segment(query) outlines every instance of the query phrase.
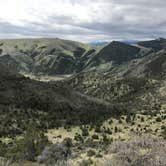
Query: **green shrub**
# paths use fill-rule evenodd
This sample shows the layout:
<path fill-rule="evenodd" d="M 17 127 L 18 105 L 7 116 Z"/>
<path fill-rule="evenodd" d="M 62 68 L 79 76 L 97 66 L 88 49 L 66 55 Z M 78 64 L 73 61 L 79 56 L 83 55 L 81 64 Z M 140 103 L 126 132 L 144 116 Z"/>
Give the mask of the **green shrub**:
<path fill-rule="evenodd" d="M 0 49 L 0 56 L 3 52 L 3 49 Z"/>
<path fill-rule="evenodd" d="M 105 133 L 110 134 L 111 136 L 112 132 L 110 128 L 106 128 L 108 129 L 105 129 Z"/>
<path fill-rule="evenodd" d="M 99 136 L 97 134 L 93 134 L 95 135 L 92 135 L 92 139 L 99 139 Z"/>
<path fill-rule="evenodd" d="M 82 142 L 83 144 L 84 140 L 82 136 L 80 134 L 76 133 L 74 137 L 74 140 L 79 141 L 77 142 Z"/>
<path fill-rule="evenodd" d="M 162 130 L 166 129 L 166 126 L 164 125 L 161 126 L 161 130 Z"/>
<path fill-rule="evenodd" d="M 112 118 L 111 121 L 110 119 L 108 123 L 110 124 L 114 123 L 113 122 Z"/>
<path fill-rule="evenodd" d="M 101 131 L 101 130 L 100 126 L 96 126 L 95 128 L 95 132 L 98 133 L 102 132 Z"/>
<path fill-rule="evenodd" d="M 4 143 L 0 141 L 0 156 L 3 156 L 4 158 L 4 156 L 7 151 L 7 145 Z"/>
<path fill-rule="evenodd" d="M 144 122 L 144 117 L 141 117 L 141 122 Z"/>
<path fill-rule="evenodd" d="M 89 136 L 89 132 L 88 129 L 83 129 L 82 132 L 82 136 L 85 137 Z"/>
<path fill-rule="evenodd" d="M 162 121 L 161 117 L 157 117 L 156 120 L 156 122 L 161 122 Z"/>
<path fill-rule="evenodd" d="M 131 115 L 129 113 L 126 118 L 126 122 L 129 123 L 131 122 Z"/>
<path fill-rule="evenodd" d="M 49 166 L 53 166 L 58 165 L 61 163 L 61 164 L 66 165 L 65 163 L 71 155 L 72 153 L 72 146 L 73 146 L 71 138 L 65 138 L 61 143 L 57 143 L 52 145 L 49 147 L 45 147 L 45 148 L 41 154 L 41 155 L 37 157 L 38 164 L 39 163 L 43 163 Z"/>
<path fill-rule="evenodd" d="M 112 139 L 108 138 L 106 134 L 103 134 L 103 138 L 102 141 L 104 145 L 108 145 L 112 143 Z"/>
<path fill-rule="evenodd" d="M 91 149 L 87 151 L 87 155 L 88 157 L 92 157 L 92 156 L 96 155 L 96 152 L 93 150 Z"/>
<path fill-rule="evenodd" d="M 116 134 L 118 131 L 118 129 L 116 125 L 114 130 Z"/>
<path fill-rule="evenodd" d="M 101 153 L 97 153 L 95 157 L 98 158 L 102 158 L 103 156 Z"/>
<path fill-rule="evenodd" d="M 124 122 L 120 119 L 119 122 L 121 124 Z"/>
<path fill-rule="evenodd" d="M 17 140 L 15 140 L 14 145 L 9 149 L 5 155 L 5 157 L 10 158 L 14 158 L 16 160 L 25 159 L 31 161 L 35 161 L 35 158 L 42 152 L 45 147 L 45 146 L 49 145 L 49 142 L 47 138 L 41 130 L 37 128 L 35 124 L 30 124 L 27 129 L 25 133 L 21 139 Z"/>
<path fill-rule="evenodd" d="M 162 135 L 165 140 L 166 138 L 166 127 L 165 127 L 162 132 Z"/>
<path fill-rule="evenodd" d="M 91 166 L 93 163 L 94 162 L 90 159 L 86 159 L 88 160 L 82 160 L 80 164 L 80 166 Z"/>

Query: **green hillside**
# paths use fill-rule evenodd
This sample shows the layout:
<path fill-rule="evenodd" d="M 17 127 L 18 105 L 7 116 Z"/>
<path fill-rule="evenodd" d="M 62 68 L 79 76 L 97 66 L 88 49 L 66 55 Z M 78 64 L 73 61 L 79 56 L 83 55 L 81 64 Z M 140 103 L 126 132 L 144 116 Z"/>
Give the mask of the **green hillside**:
<path fill-rule="evenodd" d="M 72 74 L 77 73 L 84 70 L 90 70 L 95 68 L 103 70 L 103 69 L 107 70 L 116 64 L 124 63 L 136 58 L 142 57 L 150 53 L 149 49 L 142 49 L 138 47 L 130 45 L 115 41 L 107 45 L 102 47 L 100 46 L 96 47 L 81 43 L 77 42 L 59 39 L 48 39 L 18 39 L 0 40 L 0 62 L 4 63 L 11 68 L 15 68 L 18 72 L 25 73 L 29 73 L 37 75 L 55 75 Z"/>
<path fill-rule="evenodd" d="M 152 50 L 156 52 L 162 49 L 166 48 L 166 39 L 162 38 L 160 38 L 158 39 L 148 41 L 144 41 L 138 42 L 138 45 L 143 46 L 147 48 L 149 48 L 154 49 Z"/>
<path fill-rule="evenodd" d="M 166 88 L 165 83 L 166 77 L 165 73 L 166 69 L 165 67 L 166 59 L 165 57 L 166 55 L 164 50 L 158 53 L 152 54 L 148 56 L 130 61 L 127 63 L 115 66 L 105 72 L 98 71 L 96 70 L 85 72 L 80 73 L 64 81 L 65 84 L 69 85 L 76 90 L 82 93 L 103 99 L 110 102 L 118 102 L 127 103 L 129 108 L 135 110 L 140 111 L 143 109 L 147 109 L 150 111 L 155 104 L 160 105 L 164 104 L 166 97 L 165 93 L 161 91 Z"/>
<path fill-rule="evenodd" d="M 34 74 L 46 74 L 50 75 L 55 74 L 69 74 L 73 73 L 78 70 L 82 69 L 82 63 L 83 63 L 82 59 L 86 59 L 90 54 L 95 52 L 96 48 L 91 47 L 90 45 L 84 44 L 77 42 L 59 39 L 48 39 L 45 38 L 41 39 L 18 39 L 0 40 L 0 46 L 1 54 L 0 61 L 3 62 L 3 56 L 7 55 L 11 55 L 9 57 L 8 65 L 14 65 L 11 61 L 11 59 L 17 63 L 17 70 L 21 72 L 25 72 L 28 73 L 30 72 Z"/>
<path fill-rule="evenodd" d="M 131 166 L 165 166 L 166 142 L 165 144 L 166 134 L 166 50 L 162 47 L 153 48 L 144 44 L 138 44 L 134 46 L 118 42 L 113 42 L 103 47 L 92 47 L 88 45 L 75 42 L 58 39 L 21 39 L 19 40 L 2 40 L 0 46 L 1 50 L 0 61 L 0 165 L 5 166 L 32 166 L 62 166 L 66 165 L 79 166 Z"/>
<path fill-rule="evenodd" d="M 23 132 L 25 125 L 32 121 L 37 122 L 40 127 L 45 128 L 53 128 L 58 126 L 73 125 L 85 124 L 90 123 L 95 123 L 109 117 L 117 114 L 114 106 L 109 103 L 103 101 L 98 99 L 87 96 L 71 90 L 69 87 L 65 87 L 60 84 L 52 83 L 47 83 L 35 81 L 9 70 L 1 64 L 0 65 L 0 110 L 1 126 L 0 130 L 1 136 L 8 135 L 14 135 L 17 133 Z M 121 107 L 119 111 L 123 112 Z M 117 106 L 117 108 L 121 106 Z"/>

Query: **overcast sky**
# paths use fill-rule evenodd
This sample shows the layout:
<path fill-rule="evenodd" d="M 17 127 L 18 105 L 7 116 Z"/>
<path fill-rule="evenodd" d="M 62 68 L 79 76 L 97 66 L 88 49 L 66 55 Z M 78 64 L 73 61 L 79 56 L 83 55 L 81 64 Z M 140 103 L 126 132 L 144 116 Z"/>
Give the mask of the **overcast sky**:
<path fill-rule="evenodd" d="M 124 40 L 135 39 L 142 40 L 162 37 L 166 37 L 166 0 L 0 0 L 0 38 L 44 37 L 55 37 L 85 42 L 98 41 Z"/>

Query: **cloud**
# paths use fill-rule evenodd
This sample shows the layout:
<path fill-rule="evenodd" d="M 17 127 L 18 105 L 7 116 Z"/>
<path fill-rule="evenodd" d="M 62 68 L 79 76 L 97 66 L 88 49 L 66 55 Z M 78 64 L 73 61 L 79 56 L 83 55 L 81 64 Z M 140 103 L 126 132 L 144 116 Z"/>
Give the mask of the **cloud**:
<path fill-rule="evenodd" d="M 133 0 L 96 0 L 94 1 L 88 0 L 29 0 L 0 0 L 0 37 L 3 38 L 26 37 L 56 37 L 85 42 L 100 40 L 110 41 L 111 40 L 118 40 L 137 39 L 141 40 L 154 38 L 159 37 L 166 37 L 166 18 L 164 14 L 166 9 L 166 1 L 162 0 Z"/>

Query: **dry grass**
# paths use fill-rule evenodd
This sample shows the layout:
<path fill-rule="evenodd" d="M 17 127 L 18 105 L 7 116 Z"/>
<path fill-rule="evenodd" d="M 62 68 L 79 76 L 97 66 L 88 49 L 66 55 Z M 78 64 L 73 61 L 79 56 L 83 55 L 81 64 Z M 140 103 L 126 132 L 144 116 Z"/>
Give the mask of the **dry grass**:
<path fill-rule="evenodd" d="M 135 137 L 135 138 L 127 142 L 122 142 L 118 141 L 113 143 L 108 149 L 108 154 L 112 155 L 113 153 L 113 157 L 111 159 L 107 159 L 105 162 L 105 166 L 132 166 L 130 165 L 137 166 L 165 166 L 166 160 L 166 141 L 165 141 L 162 139 L 153 138 L 147 137 Z"/>
<path fill-rule="evenodd" d="M 166 126 L 166 120 L 162 120 L 161 122 L 156 122 L 156 118 L 162 116 L 159 114 L 156 115 L 158 116 L 152 117 L 149 115 L 147 115 L 137 114 L 134 121 L 134 124 L 126 122 L 126 116 L 122 116 L 121 119 L 121 124 L 118 119 L 112 118 L 110 119 L 106 121 L 102 124 L 101 128 L 105 127 L 106 129 L 109 128 L 112 132 L 112 134 L 108 134 L 108 137 L 113 138 L 113 140 L 130 140 L 132 137 L 137 135 L 142 136 L 146 135 L 148 136 L 157 137 L 161 137 L 161 126 Z M 69 131 L 65 129 L 62 127 L 58 129 L 56 129 L 48 130 L 48 131 L 47 135 L 50 141 L 54 143 L 59 142 L 60 142 L 65 139 L 64 138 L 68 137 L 74 139 L 74 135 L 77 133 L 81 134 L 81 130 L 79 126 L 75 127 L 71 127 L 71 128 Z M 96 134 L 94 129 L 93 129 L 89 131 L 89 137 L 90 137 L 94 134 Z M 121 131 L 115 132 L 115 131 L 115 127 L 116 127 Z M 102 133 L 97 133 L 99 136 L 100 139 L 100 136 L 104 133 L 100 132 Z M 164 113 L 161 114 L 164 116 L 166 115 L 165 113 Z M 112 123 L 110 123 L 110 121 L 111 119 Z M 61 136 L 61 138 L 57 137 L 60 136 Z"/>

